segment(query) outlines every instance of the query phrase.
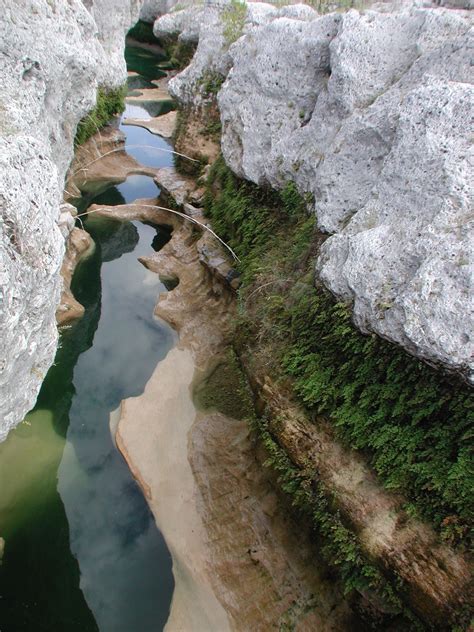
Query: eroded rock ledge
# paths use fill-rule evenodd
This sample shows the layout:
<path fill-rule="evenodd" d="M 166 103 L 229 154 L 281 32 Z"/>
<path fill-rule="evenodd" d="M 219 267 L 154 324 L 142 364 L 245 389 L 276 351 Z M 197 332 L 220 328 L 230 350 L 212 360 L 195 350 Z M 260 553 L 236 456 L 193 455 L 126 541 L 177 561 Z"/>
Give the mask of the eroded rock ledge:
<path fill-rule="evenodd" d="M 320 16 L 308 6 L 296 5 L 279 9 L 263 3 L 249 3 L 235 42 L 229 41 L 227 9 L 213 5 L 193 7 L 165 15 L 155 22 L 154 31 L 158 37 L 177 33 L 183 41 L 198 42 L 197 52 L 189 67 L 169 82 L 170 92 L 186 107 L 198 106 L 212 77 L 217 88 L 222 128 L 222 149 L 226 162 L 239 177 L 278 188 L 293 180 L 316 213 L 320 230 L 329 234 L 318 259 L 317 271 L 326 286 L 342 300 L 352 302 L 355 322 L 363 332 L 373 332 L 399 344 L 409 352 L 431 362 L 459 371 L 471 380 L 474 369 L 473 225 L 469 215 L 472 199 L 469 164 L 470 148 L 466 125 L 473 107 L 472 71 L 468 54 L 472 43 L 472 14 L 468 11 L 432 8 L 336 13 Z"/>

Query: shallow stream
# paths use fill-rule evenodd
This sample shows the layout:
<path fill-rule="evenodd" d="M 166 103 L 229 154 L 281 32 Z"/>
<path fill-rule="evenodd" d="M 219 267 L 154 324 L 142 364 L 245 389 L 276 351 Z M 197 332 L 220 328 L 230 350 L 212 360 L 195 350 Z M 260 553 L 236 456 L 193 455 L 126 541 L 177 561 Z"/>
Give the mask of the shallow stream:
<path fill-rule="evenodd" d="M 174 586 L 169 553 L 141 492 L 113 442 L 109 421 L 110 412 L 116 409 L 122 399 L 140 394 L 153 370 L 174 344 L 175 335 L 168 325 L 153 318 L 153 309 L 160 291 L 166 291 L 157 276 L 144 269 L 137 258 L 163 246 L 170 238 L 169 230 L 133 222 L 122 223 L 90 217 L 85 224 L 96 244 L 94 253 L 78 266 L 72 285 L 74 295 L 86 308 L 85 316 L 73 326 L 63 330 L 55 364 L 46 376 L 35 408 L 0 447 L 0 533 L 7 543 L 0 571 L 0 628 L 1 632 L 54 631 L 148 632 L 162 629 L 167 619 Z M 139 127 L 120 126 L 127 136 L 127 145 L 149 145 L 156 149 L 131 147 L 128 152 L 147 166 L 171 166 L 172 156 L 167 142 Z M 160 193 L 150 177 L 130 176 L 123 184 L 112 186 L 95 198 L 84 200 L 82 207 L 93 203 L 118 204 Z M 151 53 L 133 51 L 133 71 L 137 71 L 143 59 L 143 83 L 163 75 Z M 123 116 L 150 116 L 145 108 L 129 105 Z"/>

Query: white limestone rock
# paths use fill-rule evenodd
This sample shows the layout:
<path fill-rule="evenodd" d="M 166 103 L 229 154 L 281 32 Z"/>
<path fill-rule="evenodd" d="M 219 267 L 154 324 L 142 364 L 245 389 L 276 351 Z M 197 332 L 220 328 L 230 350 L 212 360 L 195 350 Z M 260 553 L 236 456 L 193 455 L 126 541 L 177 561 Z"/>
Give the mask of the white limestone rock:
<path fill-rule="evenodd" d="M 232 60 L 229 49 L 232 43 L 225 38 L 226 20 L 225 16 L 231 4 L 230 0 L 208 0 L 202 5 L 196 5 L 164 15 L 155 22 L 154 33 L 157 37 L 176 36 L 182 41 L 197 44 L 197 51 L 190 65 L 169 82 L 169 92 L 183 104 L 197 105 L 201 99 L 206 76 L 217 74 L 225 77 L 231 68 Z M 309 19 L 317 16 L 316 11 L 305 5 L 292 5 L 279 10 L 267 3 L 247 3 L 245 19 L 242 25 L 242 33 L 249 33 L 279 15 L 290 15 L 297 19 Z"/>
<path fill-rule="evenodd" d="M 73 144 L 77 123 L 94 105 L 98 85 L 117 88 L 127 78 L 123 54 L 125 33 L 138 16 L 140 0 L 7 0 L 3 4 L 0 28 L 0 341 L 0 441 L 4 439 L 9 429 L 19 423 L 34 404 L 41 383 L 54 358 L 57 342 L 55 315 L 62 284 L 59 274 L 64 251 L 65 217 L 60 216 L 65 174 L 73 154 Z"/>
<path fill-rule="evenodd" d="M 260 19 L 251 23 L 252 2 L 248 6 L 243 36 L 229 47 L 218 37 L 222 30 L 216 10 L 202 9 L 192 25 L 200 39 L 193 63 L 170 83 L 175 96 L 186 104 L 200 97 L 199 78 L 208 70 L 218 69 L 227 78 L 218 95 L 223 130 L 222 147 L 225 160 L 235 173 L 256 183 L 280 187 L 293 179 L 301 192 L 312 194 L 320 230 L 330 235 L 321 250 L 317 270 L 326 286 L 338 297 L 353 303 L 355 323 L 365 332 L 374 332 L 401 345 L 411 353 L 474 377 L 474 294 L 473 290 L 474 232 L 472 217 L 472 150 L 469 144 L 473 109 L 472 66 L 472 13 L 450 9 L 406 7 L 399 10 L 335 13 L 319 17 L 307 8 L 289 7 L 283 11 L 261 4 L 256 14 Z"/>
<path fill-rule="evenodd" d="M 178 4 L 179 0 L 145 0 L 140 10 L 139 19 L 142 21 L 153 24 L 158 17 L 167 13 L 172 10 L 173 7 Z"/>

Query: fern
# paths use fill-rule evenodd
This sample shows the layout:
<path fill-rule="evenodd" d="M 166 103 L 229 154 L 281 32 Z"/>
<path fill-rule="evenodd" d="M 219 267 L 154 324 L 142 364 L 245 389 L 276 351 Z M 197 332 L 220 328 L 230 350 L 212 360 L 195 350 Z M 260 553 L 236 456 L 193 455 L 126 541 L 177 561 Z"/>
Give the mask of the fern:
<path fill-rule="evenodd" d="M 241 257 L 242 288 L 240 293 L 243 298 L 237 336 L 247 346 L 255 341 L 273 346 L 273 366 L 277 376 L 284 374 L 292 378 L 294 391 L 311 414 L 323 414 L 332 421 L 339 437 L 348 445 L 366 453 L 380 478 L 387 487 L 402 492 L 420 515 L 431 521 L 447 541 L 464 546 L 468 544 L 472 517 L 474 478 L 469 446 L 474 418 L 474 398 L 472 390 L 455 377 L 437 371 L 382 339 L 361 334 L 352 324 L 350 306 L 336 301 L 324 288 L 314 285 L 314 239 L 316 235 L 313 217 L 308 217 L 305 203 L 292 182 L 279 192 L 263 189 L 237 179 L 220 159 L 211 170 L 205 208 L 216 230 Z"/>

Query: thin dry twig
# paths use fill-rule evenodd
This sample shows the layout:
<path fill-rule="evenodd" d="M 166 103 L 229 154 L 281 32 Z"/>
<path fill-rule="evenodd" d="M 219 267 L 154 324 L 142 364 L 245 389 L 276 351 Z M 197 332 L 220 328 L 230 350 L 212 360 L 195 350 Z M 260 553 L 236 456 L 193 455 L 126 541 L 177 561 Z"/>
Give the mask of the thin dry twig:
<path fill-rule="evenodd" d="M 160 206 L 155 205 L 141 204 L 130 203 L 125 205 L 132 207 L 157 209 L 166 211 L 179 216 L 197 225 L 206 230 L 218 240 L 232 255 L 235 261 L 240 262 L 240 260 L 231 247 L 208 226 L 200 222 L 194 218 L 175 210 Z M 77 218 L 82 222 L 79 218 L 103 210 L 103 207 L 89 211 L 86 211 L 75 216 Z"/>
<path fill-rule="evenodd" d="M 174 150 L 151 146 L 151 145 L 139 145 L 129 145 L 125 147 L 115 148 L 101 155 L 75 171 L 68 176 L 68 181 L 77 174 L 82 171 L 87 171 L 88 167 L 96 162 L 109 155 L 116 152 L 126 152 L 126 149 L 133 148 L 143 148 L 152 149 L 163 152 L 167 153 L 171 153 L 176 155 L 187 159 L 194 162 L 199 162 L 199 160 L 194 159 L 184 154 L 174 151 Z"/>
<path fill-rule="evenodd" d="M 265 283 L 258 287 L 249 294 L 245 299 L 246 302 L 250 300 L 251 297 L 259 291 L 268 286 L 273 285 L 277 283 L 282 283 L 290 281 L 292 279 L 283 279 L 285 280 L 279 279 L 275 279 L 271 281 L 266 283 Z"/>

